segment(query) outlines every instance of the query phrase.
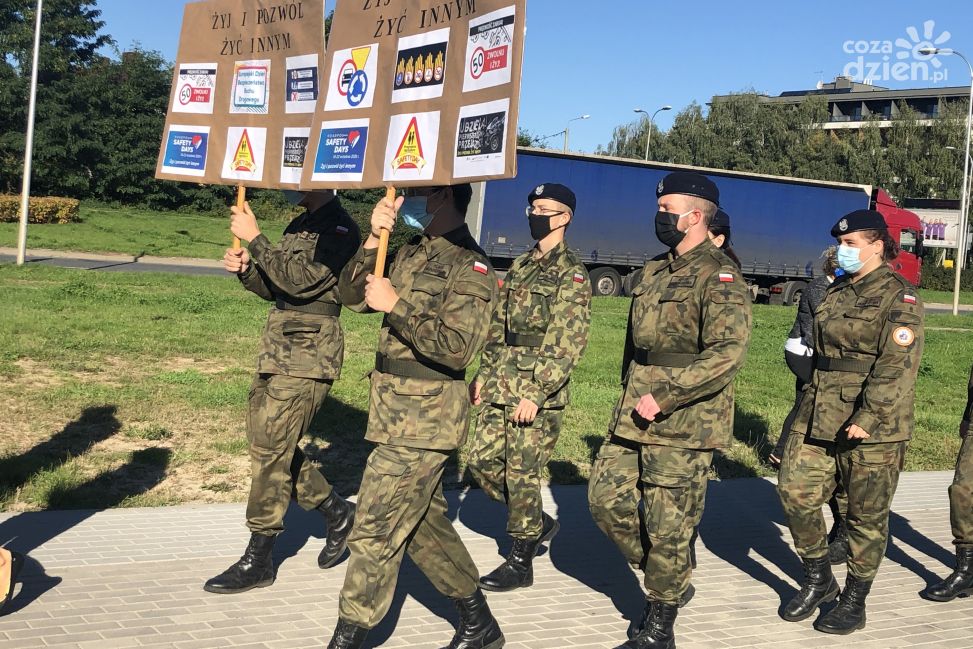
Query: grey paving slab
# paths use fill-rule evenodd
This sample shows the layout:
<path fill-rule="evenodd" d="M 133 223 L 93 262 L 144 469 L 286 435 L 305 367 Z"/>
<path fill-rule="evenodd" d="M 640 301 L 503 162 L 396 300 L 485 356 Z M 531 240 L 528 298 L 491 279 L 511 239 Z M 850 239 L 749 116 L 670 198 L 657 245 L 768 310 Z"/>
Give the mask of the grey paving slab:
<path fill-rule="evenodd" d="M 325 572 L 315 566 L 325 529 L 319 515 L 292 508 L 275 552 L 279 576 L 274 586 L 235 596 L 215 596 L 201 591 L 203 581 L 234 561 L 247 541 L 242 505 L 210 505 L 147 509 L 57 512 L 0 515 L 0 541 L 31 555 L 11 612 L 0 619 L 0 648 L 150 647 L 287 649 L 325 646 L 335 622 L 345 563 Z M 801 573 L 771 480 L 751 479 L 711 483 L 698 546 L 697 597 L 679 616 L 677 627 L 679 649 L 742 647 L 931 647 L 960 648 L 973 646 L 973 600 L 933 605 L 916 594 L 930 582 L 947 573 L 952 562 L 946 488 L 952 475 L 939 472 L 903 474 L 894 503 L 893 538 L 868 605 L 868 627 L 846 639 L 815 633 L 809 622 L 789 625 L 776 615 L 782 600 L 794 593 Z M 628 621 L 640 613 L 643 597 L 640 580 L 590 520 L 584 487 L 557 487 L 546 492 L 546 507 L 560 518 L 563 530 L 535 565 L 535 586 L 527 591 L 489 595 L 491 606 L 503 625 L 509 649 L 610 648 L 621 644 Z M 456 614 L 415 567 L 405 563 L 390 614 L 371 635 L 369 646 L 435 648 L 448 644 Z M 448 494 L 457 526 L 482 572 L 492 570 L 509 544 L 503 537 L 504 511 L 475 490 Z"/>

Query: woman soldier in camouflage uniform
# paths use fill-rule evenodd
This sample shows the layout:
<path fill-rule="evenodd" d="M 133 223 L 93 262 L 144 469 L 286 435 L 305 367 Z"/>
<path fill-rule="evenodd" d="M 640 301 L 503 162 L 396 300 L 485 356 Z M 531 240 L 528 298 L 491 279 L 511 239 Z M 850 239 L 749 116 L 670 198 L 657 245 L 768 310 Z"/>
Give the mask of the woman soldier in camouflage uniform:
<path fill-rule="evenodd" d="M 814 330 L 815 368 L 785 450 L 777 489 L 798 551 L 805 565 L 805 578 L 799 593 L 785 605 L 780 616 L 789 621 L 801 621 L 813 615 L 819 605 L 834 599 L 840 593 L 828 559 L 827 529 L 821 509 L 836 488 L 836 471 L 847 495 L 848 575 L 837 606 L 814 622 L 817 631 L 846 635 L 865 626 L 865 600 L 886 549 L 890 506 L 914 424 L 915 385 L 923 347 L 923 307 L 915 289 L 886 265 L 899 251 L 880 213 L 861 209 L 842 218 L 830 232 L 839 241 L 838 262 L 851 280 L 832 285 L 816 312 Z"/>

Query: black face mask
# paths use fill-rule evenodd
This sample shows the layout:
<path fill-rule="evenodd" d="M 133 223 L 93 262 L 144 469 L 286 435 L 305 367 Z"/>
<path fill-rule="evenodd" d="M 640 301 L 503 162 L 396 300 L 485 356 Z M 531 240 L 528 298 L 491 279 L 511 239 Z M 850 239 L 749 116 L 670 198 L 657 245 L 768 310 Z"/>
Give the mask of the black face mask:
<path fill-rule="evenodd" d="M 683 215 L 662 211 L 658 211 L 655 218 L 655 225 L 656 235 L 661 243 L 671 249 L 676 248 L 682 241 L 685 237 L 686 233 L 678 230 L 677 226 L 679 218 Z"/>
<path fill-rule="evenodd" d="M 553 230 L 551 227 L 551 217 L 542 215 L 530 215 L 528 218 L 531 237 L 535 240 L 541 240 L 550 234 Z"/>

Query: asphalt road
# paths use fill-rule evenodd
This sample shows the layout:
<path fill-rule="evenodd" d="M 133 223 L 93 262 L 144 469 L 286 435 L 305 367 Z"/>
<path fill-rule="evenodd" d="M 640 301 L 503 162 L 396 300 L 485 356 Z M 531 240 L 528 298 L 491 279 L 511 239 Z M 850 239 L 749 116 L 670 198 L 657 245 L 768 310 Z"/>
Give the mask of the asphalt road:
<path fill-rule="evenodd" d="M 34 264 L 91 270 L 110 271 L 143 272 L 165 272 L 194 275 L 209 275 L 229 277 L 228 273 L 219 268 L 181 263 L 173 264 L 127 260 L 98 260 L 70 257 L 37 257 L 28 255 L 27 264 Z M 7 254 L 0 254 L 0 263 L 15 263 L 17 257 Z"/>

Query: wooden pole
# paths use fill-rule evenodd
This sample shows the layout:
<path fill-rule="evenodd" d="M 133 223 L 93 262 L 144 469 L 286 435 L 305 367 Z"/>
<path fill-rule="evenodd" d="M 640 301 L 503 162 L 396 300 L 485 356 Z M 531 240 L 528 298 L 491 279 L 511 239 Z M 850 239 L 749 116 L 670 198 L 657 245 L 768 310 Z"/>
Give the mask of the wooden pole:
<path fill-rule="evenodd" d="M 237 189 L 237 199 L 236 204 L 238 209 L 243 210 L 246 200 L 246 189 L 243 185 L 239 185 Z M 232 242 L 232 247 L 235 251 L 241 249 L 241 240 L 237 237 L 234 236 Z"/>
<path fill-rule="evenodd" d="M 376 278 L 383 278 L 384 276 L 387 255 L 390 231 L 382 229 L 380 235 L 380 240 L 377 253 L 375 268 L 373 273 Z M 386 200 L 394 206 L 396 198 L 396 190 L 394 186 L 387 187 Z"/>

